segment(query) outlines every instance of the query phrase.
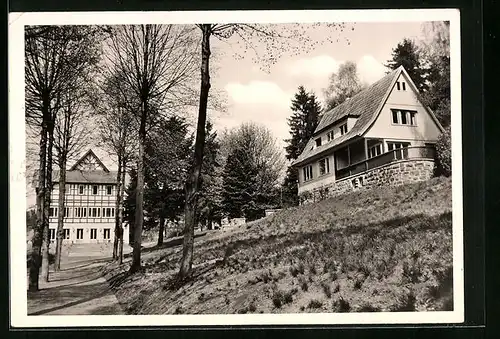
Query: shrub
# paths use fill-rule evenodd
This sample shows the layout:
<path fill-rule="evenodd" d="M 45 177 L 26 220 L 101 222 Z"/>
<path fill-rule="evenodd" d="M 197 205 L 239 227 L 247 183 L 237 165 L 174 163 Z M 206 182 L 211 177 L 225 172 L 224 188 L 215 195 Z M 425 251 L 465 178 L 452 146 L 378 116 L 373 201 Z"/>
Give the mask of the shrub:
<path fill-rule="evenodd" d="M 364 304 L 364 305 L 360 307 L 358 311 L 361 312 L 376 312 L 380 311 L 380 308 L 372 306 L 373 305 L 368 304 Z"/>
<path fill-rule="evenodd" d="M 395 312 L 411 312 L 416 310 L 416 297 L 412 290 L 408 291 L 410 292 L 404 292 L 398 297 L 396 302 L 390 309 L 390 311 Z"/>
<path fill-rule="evenodd" d="M 321 301 L 314 299 L 310 301 L 308 305 L 308 308 L 313 309 L 318 309 L 322 307 L 323 305 L 323 303 Z"/>
<path fill-rule="evenodd" d="M 333 304 L 333 311 L 339 313 L 345 313 L 350 311 L 351 309 L 351 307 L 348 301 L 347 301 L 341 297 L 340 298 L 336 300 Z"/>
<path fill-rule="evenodd" d="M 322 281 L 321 286 L 327 298 L 330 298 L 332 294 L 330 285 L 328 283 L 324 282 L 323 283 Z"/>
<path fill-rule="evenodd" d="M 437 175 L 443 175 L 447 177 L 451 175 L 451 128 L 447 127 L 443 133 L 439 137 L 437 141 L 436 148 L 436 169 Z"/>

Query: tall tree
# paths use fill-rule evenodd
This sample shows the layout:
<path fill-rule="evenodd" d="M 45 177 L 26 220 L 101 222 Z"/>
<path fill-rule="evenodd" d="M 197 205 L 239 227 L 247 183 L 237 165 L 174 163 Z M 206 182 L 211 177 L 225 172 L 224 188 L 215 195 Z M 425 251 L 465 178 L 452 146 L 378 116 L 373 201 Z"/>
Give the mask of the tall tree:
<path fill-rule="evenodd" d="M 187 169 L 190 158 L 192 154 L 192 139 L 188 132 L 188 127 L 184 118 L 176 116 L 172 116 L 167 119 L 162 120 L 151 132 L 147 141 L 145 165 L 146 169 L 145 181 L 147 188 L 145 192 L 145 208 L 153 219 L 159 221 L 158 245 L 163 245 L 163 240 L 165 221 L 175 221 L 182 212 L 184 201 L 183 189 L 186 178 Z"/>
<path fill-rule="evenodd" d="M 49 250 L 49 210 L 52 187 L 52 160 L 55 120 L 62 106 L 63 96 L 71 91 L 71 87 L 75 79 L 87 74 L 86 69 L 97 62 L 99 54 L 98 36 L 102 33 L 100 29 L 92 26 L 27 26 L 25 30 L 25 97 L 26 123 L 39 131 L 39 149 L 36 192 L 37 198 L 37 226 L 34 233 L 29 273 L 29 291 L 37 291 L 40 266 L 40 258 L 43 279 L 48 282 Z"/>
<path fill-rule="evenodd" d="M 411 40 L 406 38 L 394 48 L 392 52 L 392 58 L 388 60 L 386 65 L 390 70 L 394 70 L 401 66 L 403 66 L 415 84 L 417 88 L 421 93 L 425 92 L 428 88 L 426 81 L 426 71 L 423 66 L 421 60 L 421 54 L 416 44 Z"/>
<path fill-rule="evenodd" d="M 319 43 L 308 35 L 303 25 L 297 24 L 284 26 L 274 25 L 228 24 L 197 24 L 202 36 L 201 43 L 201 74 L 198 117 L 194 156 L 186 186 L 185 227 L 184 225 L 183 254 L 178 277 L 182 280 L 191 274 L 193 258 L 194 234 L 194 229 L 197 223 L 197 214 L 199 181 L 203 160 L 203 156 L 205 143 L 206 121 L 210 85 L 210 58 L 211 54 L 210 41 L 212 36 L 225 41 L 236 35 L 244 42 L 246 47 L 255 51 L 255 45 L 264 46 L 266 51 L 266 55 L 256 55 L 255 60 L 259 60 L 262 66 L 267 69 L 278 61 L 285 51 L 294 54 L 314 48 Z M 340 24 L 328 24 L 322 25 L 311 25 L 311 28 L 338 28 L 343 29 L 344 25 Z M 325 34 L 325 41 L 332 42 L 331 34 Z"/>
<path fill-rule="evenodd" d="M 55 160 L 59 170 L 58 187 L 58 222 L 56 236 L 56 244 L 54 270 L 60 270 L 61 254 L 62 244 L 64 237 L 64 216 L 66 193 L 66 171 L 68 161 L 78 156 L 89 143 L 91 132 L 89 127 L 90 119 L 87 108 L 85 81 L 81 81 L 73 86 L 71 93 L 64 95 L 64 103 L 60 114 L 56 117 L 54 138 Z"/>
<path fill-rule="evenodd" d="M 347 61 L 340 65 L 339 70 L 335 73 L 331 74 L 328 87 L 323 91 L 326 98 L 325 103 L 325 111 L 330 110 L 342 103 L 347 99 L 358 93 L 367 86 L 360 81 L 357 71 L 357 64 L 351 61 Z"/>
<path fill-rule="evenodd" d="M 220 227 L 222 216 L 222 181 L 223 169 L 220 148 L 220 142 L 218 141 L 216 132 L 212 132 L 213 126 L 209 121 L 206 128 L 206 142 L 202 170 L 200 178 L 200 197 L 198 201 L 198 217 L 202 224 L 209 229 L 213 229 L 213 222 L 218 222 Z"/>
<path fill-rule="evenodd" d="M 106 150 L 110 157 L 116 159 L 117 165 L 117 188 L 115 196 L 115 228 L 113 246 L 113 258 L 122 263 L 123 259 L 123 203 L 127 168 L 133 159 L 137 148 L 136 135 L 133 131 L 137 129 L 136 124 L 134 108 L 138 106 L 132 99 L 133 96 L 130 90 L 122 80 L 119 73 L 113 72 L 108 72 L 102 82 L 96 89 L 92 104 L 98 116 L 98 120 L 99 146 Z"/>
<path fill-rule="evenodd" d="M 285 148 L 286 152 L 286 158 L 290 161 L 297 159 L 302 152 L 310 138 L 311 138 L 319 122 L 319 118 L 321 111 L 321 107 L 314 93 L 307 93 L 303 86 L 299 86 L 298 91 L 295 95 L 290 108 L 293 114 L 287 120 L 290 130 L 289 129 L 291 138 L 284 140 L 287 144 Z M 283 185 L 283 203 L 288 206 L 293 206 L 298 204 L 297 170 L 289 165 Z"/>
<path fill-rule="evenodd" d="M 196 44 L 191 29 L 185 26 L 175 25 L 127 25 L 114 28 L 114 32 L 109 45 L 111 67 L 118 72 L 123 80 L 134 95 L 133 99 L 139 104 L 136 117 L 138 129 L 137 180 L 133 251 L 130 272 L 135 272 L 141 268 L 141 242 L 143 221 L 144 181 L 145 168 L 144 161 L 146 142 L 148 131 L 164 115 L 175 111 L 186 104 L 186 99 L 192 97 L 191 82 L 194 77 Z"/>
<path fill-rule="evenodd" d="M 428 67 L 428 71 L 429 75 L 427 79 L 429 84 L 429 90 L 423 94 L 424 102 L 432 109 L 443 127 L 449 126 L 451 121 L 451 107 L 450 102 L 451 98 L 450 83 L 450 57 L 449 22 L 431 22 L 423 25 L 424 40 L 421 43 L 421 48 L 424 59 Z"/>

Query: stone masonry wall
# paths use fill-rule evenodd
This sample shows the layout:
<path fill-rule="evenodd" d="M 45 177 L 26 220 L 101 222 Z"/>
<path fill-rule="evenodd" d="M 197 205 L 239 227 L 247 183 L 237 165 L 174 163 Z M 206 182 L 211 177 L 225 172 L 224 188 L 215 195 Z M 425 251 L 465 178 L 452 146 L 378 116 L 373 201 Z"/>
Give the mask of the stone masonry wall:
<path fill-rule="evenodd" d="M 402 160 L 384 165 L 370 170 L 360 174 L 350 176 L 307 192 L 304 192 L 301 196 L 302 203 L 309 203 L 319 201 L 329 197 L 337 196 L 360 190 L 372 189 L 378 187 L 396 186 L 428 180 L 433 177 L 434 167 L 434 161 L 430 159 L 413 159 L 411 160 Z"/>

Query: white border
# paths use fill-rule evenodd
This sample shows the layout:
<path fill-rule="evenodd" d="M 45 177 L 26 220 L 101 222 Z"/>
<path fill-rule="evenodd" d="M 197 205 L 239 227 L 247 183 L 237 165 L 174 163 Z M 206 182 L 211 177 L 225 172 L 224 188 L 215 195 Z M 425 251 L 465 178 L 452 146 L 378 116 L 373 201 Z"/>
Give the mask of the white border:
<path fill-rule="evenodd" d="M 457 9 L 419 9 L 415 10 L 314 10 L 292 11 L 212 11 L 208 13 L 200 11 L 184 12 L 77 12 L 55 13 L 9 13 L 9 168 L 10 178 L 9 197 L 10 247 L 11 327 L 89 327 L 102 326 L 223 325 L 287 325 L 378 324 L 459 323 L 464 322 L 463 230 L 461 104 L 460 16 Z M 387 22 L 430 21 L 450 20 L 451 90 L 453 170 L 452 187 L 453 209 L 453 271 L 454 311 L 446 312 L 355 313 L 293 314 L 176 315 L 118 316 L 27 316 L 26 240 L 25 214 L 26 204 L 24 94 L 24 25 L 81 24 L 115 24 L 172 23 L 181 24 L 205 22 L 208 16 L 211 22 L 282 23 L 301 22 L 305 23 L 322 22 Z"/>

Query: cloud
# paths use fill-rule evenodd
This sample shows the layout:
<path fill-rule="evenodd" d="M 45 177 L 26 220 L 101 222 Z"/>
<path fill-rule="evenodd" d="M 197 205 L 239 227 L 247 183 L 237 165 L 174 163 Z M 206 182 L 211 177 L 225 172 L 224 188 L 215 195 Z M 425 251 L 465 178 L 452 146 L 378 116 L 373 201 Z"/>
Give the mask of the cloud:
<path fill-rule="evenodd" d="M 328 77 L 332 73 L 337 71 L 341 63 L 328 55 L 320 55 L 310 58 L 302 58 L 290 63 L 289 68 L 290 75 L 296 76 Z"/>
<path fill-rule="evenodd" d="M 357 64 L 357 68 L 359 76 L 361 81 L 366 83 L 371 84 L 376 81 L 383 77 L 387 69 L 380 62 L 370 55 L 365 55 L 358 60 Z"/>
<path fill-rule="evenodd" d="M 225 88 L 230 98 L 237 104 L 272 104 L 282 106 L 288 106 L 293 94 L 294 93 L 287 93 L 274 82 L 262 81 L 252 81 L 247 84 L 244 84 L 233 82 L 228 83 Z"/>

